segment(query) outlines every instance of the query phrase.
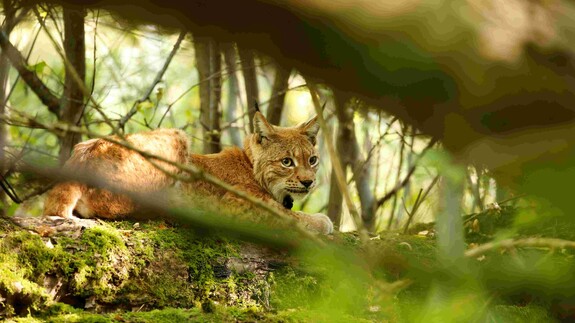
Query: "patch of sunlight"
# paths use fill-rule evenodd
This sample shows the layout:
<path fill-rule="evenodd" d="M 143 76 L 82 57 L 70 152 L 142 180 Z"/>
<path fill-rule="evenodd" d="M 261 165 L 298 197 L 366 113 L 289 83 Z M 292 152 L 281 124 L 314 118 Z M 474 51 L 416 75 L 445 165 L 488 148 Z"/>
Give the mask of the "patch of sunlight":
<path fill-rule="evenodd" d="M 311 96 L 308 91 L 290 91 L 288 97 L 286 98 L 289 104 L 287 105 L 288 107 L 286 116 L 288 125 L 294 125 L 308 120 L 315 113 L 313 109 L 312 101 Z"/>

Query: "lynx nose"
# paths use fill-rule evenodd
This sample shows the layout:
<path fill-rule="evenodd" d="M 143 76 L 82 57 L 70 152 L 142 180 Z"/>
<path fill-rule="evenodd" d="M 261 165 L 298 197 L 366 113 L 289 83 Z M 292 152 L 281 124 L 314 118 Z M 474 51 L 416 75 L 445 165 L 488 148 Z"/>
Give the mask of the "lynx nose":
<path fill-rule="evenodd" d="M 313 181 L 314 180 L 301 180 L 300 182 L 307 188 L 308 188 L 312 185 Z"/>

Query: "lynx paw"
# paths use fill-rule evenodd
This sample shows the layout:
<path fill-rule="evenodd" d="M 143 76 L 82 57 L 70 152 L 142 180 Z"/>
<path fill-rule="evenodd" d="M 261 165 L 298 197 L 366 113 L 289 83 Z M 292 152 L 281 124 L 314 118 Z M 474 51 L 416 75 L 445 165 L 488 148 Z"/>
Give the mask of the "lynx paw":
<path fill-rule="evenodd" d="M 321 234 L 328 235 L 328 234 L 332 234 L 334 230 L 334 226 L 331 220 L 325 214 L 319 213 L 314 213 L 316 214 L 312 214 L 308 215 L 310 219 L 310 223 L 308 225 L 309 228 L 311 228 Z"/>

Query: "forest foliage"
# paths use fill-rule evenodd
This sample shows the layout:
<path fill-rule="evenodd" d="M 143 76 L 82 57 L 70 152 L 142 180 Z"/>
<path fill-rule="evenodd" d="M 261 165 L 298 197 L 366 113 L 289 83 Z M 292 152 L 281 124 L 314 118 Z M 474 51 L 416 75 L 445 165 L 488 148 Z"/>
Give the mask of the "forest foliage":
<path fill-rule="evenodd" d="M 107 303 L 122 302 L 121 298 L 143 293 L 146 313 L 119 307 L 120 312 L 97 317 L 102 320 L 144 321 L 163 316 L 190 320 L 399 321 L 515 321 L 564 320 L 575 317 L 574 238 L 566 188 L 554 185 L 553 179 L 574 175 L 567 160 L 565 169 L 555 169 L 553 160 L 525 176 L 523 186 L 504 185 L 508 177 L 453 153 L 437 138 L 372 101 L 328 85 L 250 47 L 182 29 L 126 20 L 118 13 L 97 9 L 49 4 L 25 5 L 17 0 L 4 0 L 0 43 L 0 172 L 6 193 L 0 193 L 2 221 L 0 252 L 0 291 L 13 292 L 14 281 L 25 281 L 34 301 L 27 311 L 18 312 L 18 307 L 0 298 L 0 317 L 35 315 L 66 321 L 66 315 L 93 315 L 82 311 L 84 304 L 51 313 L 56 305 L 46 306 L 38 279 L 57 272 L 75 284 L 81 284 L 80 269 L 94 279 L 106 274 L 106 266 L 90 269 L 84 257 L 103 240 L 113 262 L 125 261 L 136 284 L 124 277 L 113 278 L 127 286 L 75 286 L 74 294 Z M 173 127 L 184 130 L 192 140 L 192 151 L 212 154 L 234 145 L 238 146 L 253 129 L 254 101 L 272 124 L 287 126 L 297 124 L 320 112 L 325 122 L 318 144 L 320 155 L 319 187 L 293 208 L 308 213 L 326 213 L 339 231 L 334 236 L 305 238 L 296 229 L 281 233 L 241 222 L 226 222 L 225 211 L 169 208 L 165 210 L 190 225 L 190 229 L 147 226 L 149 236 L 125 221 L 89 229 L 76 241 L 60 237 L 55 249 L 46 248 L 47 238 L 19 230 L 9 219 L 41 215 L 42 195 L 55 182 L 58 168 L 70 155 L 73 145 L 81 141 L 112 134 Z M 237 276 L 224 281 L 203 273 L 199 260 L 211 266 L 239 252 L 246 241 L 289 251 L 290 264 L 267 277 Z M 194 286 L 169 276 L 170 290 L 160 290 L 140 272 L 167 250 L 178 255 L 176 265 L 187 266 L 202 283 Z M 410 67 L 409 71 L 388 65 L 398 61 L 380 61 L 393 71 L 437 73 L 415 55 L 426 48 L 423 42 L 418 50 L 398 62 Z M 483 55 L 512 63 L 519 53 L 496 51 L 497 47 L 485 47 Z M 219 290 L 206 298 L 201 288 Z M 539 42 L 551 36 L 541 27 Z M 270 287 L 264 301 L 255 295 Z M 151 248 L 134 242 L 153 241 Z M 417 93 L 399 93 L 403 99 Z M 18 251 L 27 256 L 11 259 Z M 205 216 L 225 219 L 206 221 Z M 536 195 L 548 189 L 549 196 Z M 80 250 L 69 254 L 66 248 Z"/>

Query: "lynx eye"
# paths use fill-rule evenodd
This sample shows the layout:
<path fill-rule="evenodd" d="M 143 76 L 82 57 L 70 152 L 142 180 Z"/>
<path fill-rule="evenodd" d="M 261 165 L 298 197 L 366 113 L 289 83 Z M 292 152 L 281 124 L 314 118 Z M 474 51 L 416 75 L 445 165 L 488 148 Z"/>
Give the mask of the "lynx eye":
<path fill-rule="evenodd" d="M 284 157 L 281 161 L 282 166 L 286 167 L 290 167 L 294 166 L 294 163 L 292 159 L 287 157 L 285 159 Z"/>
<path fill-rule="evenodd" d="M 311 156 L 309 160 L 309 162 L 311 166 L 315 166 L 318 162 L 318 157 L 316 156 Z"/>

